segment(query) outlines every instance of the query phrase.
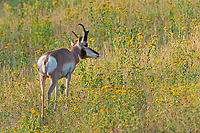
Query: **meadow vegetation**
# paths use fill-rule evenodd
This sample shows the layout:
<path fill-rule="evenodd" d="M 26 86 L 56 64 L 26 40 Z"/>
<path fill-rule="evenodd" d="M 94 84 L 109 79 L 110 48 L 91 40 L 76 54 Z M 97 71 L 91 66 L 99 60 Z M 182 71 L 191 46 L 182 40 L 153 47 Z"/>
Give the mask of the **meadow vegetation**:
<path fill-rule="evenodd" d="M 116 0 L 112 1 L 100 0 L 93 1 L 85 0 L 40 0 L 21 0 L 17 1 L 7 0 L 0 1 L 0 99 L 0 131 L 3 132 L 200 132 L 200 64 L 200 0 L 194 0 Z M 48 51 L 60 48 L 70 48 L 70 40 L 75 38 L 72 33 L 72 30 L 79 34 L 83 34 L 82 28 L 78 26 L 78 22 L 84 24 L 88 30 L 90 30 L 88 42 L 90 47 L 94 49 L 100 53 L 100 59 L 93 59 L 81 60 L 74 72 L 69 86 L 68 111 L 64 107 L 66 98 L 64 93 L 65 85 L 65 79 L 59 80 L 59 94 L 56 103 L 58 106 L 58 111 L 53 111 L 54 99 L 54 94 L 52 93 L 51 103 L 47 108 L 47 95 L 45 94 L 45 118 L 43 122 L 40 117 L 41 113 L 41 92 L 38 71 L 37 73 L 36 63 L 39 57 L 44 53 Z M 46 93 L 50 84 L 50 80 L 47 80 L 46 87 Z"/>

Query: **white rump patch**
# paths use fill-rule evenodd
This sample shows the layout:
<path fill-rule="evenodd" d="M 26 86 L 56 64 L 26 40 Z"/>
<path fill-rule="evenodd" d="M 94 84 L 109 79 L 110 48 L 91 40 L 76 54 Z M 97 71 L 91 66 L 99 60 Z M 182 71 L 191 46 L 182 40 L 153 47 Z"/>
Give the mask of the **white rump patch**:
<path fill-rule="evenodd" d="M 74 62 L 70 62 L 65 64 L 64 64 L 62 72 L 62 76 L 66 76 L 66 75 L 74 70 L 74 65 L 75 67 Z"/>
<path fill-rule="evenodd" d="M 43 75 L 45 74 L 45 69 L 44 71 L 45 67 L 44 69 L 44 63 L 43 63 L 46 57 L 46 55 L 44 55 L 40 57 L 37 63 L 37 65 Z"/>
<path fill-rule="evenodd" d="M 56 69 L 57 65 L 57 62 L 55 58 L 51 56 L 48 58 L 48 60 L 46 64 L 46 69 L 47 75 L 50 75 L 48 74 L 52 72 Z"/>

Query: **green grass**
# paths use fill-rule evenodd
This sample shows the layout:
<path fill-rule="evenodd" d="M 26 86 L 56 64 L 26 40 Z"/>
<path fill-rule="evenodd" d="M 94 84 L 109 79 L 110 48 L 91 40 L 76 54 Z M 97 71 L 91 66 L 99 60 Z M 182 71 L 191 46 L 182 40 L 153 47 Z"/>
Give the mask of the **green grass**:
<path fill-rule="evenodd" d="M 48 0 L 37 1 L 33 0 L 15 1 L 8 0 L 6 1 L 1 1 L 0 12 L 0 84 L 0 131 L 5 132 L 200 132 L 200 89 L 199 73 L 200 53 L 200 9 L 200 4 L 198 0 L 172 1 L 163 0 L 145 1 L 118 0 L 114 1 L 80 1 Z M 70 48 L 70 39 L 75 39 L 71 31 L 82 34 L 82 29 L 76 24 L 83 23 L 89 31 L 90 30 L 88 43 L 90 47 L 94 49 L 100 53 L 100 58 L 83 60 L 77 66 L 72 76 L 69 89 L 68 106 L 68 111 L 64 107 L 66 98 L 64 93 L 65 85 L 65 79 L 59 80 L 58 110 L 53 112 L 54 98 L 53 92 L 52 94 L 51 104 L 47 107 L 47 95 L 45 94 L 45 118 L 43 122 L 40 118 L 41 113 L 41 93 L 39 77 L 36 67 L 36 63 L 39 57 L 44 53 L 48 51 L 63 47 Z M 50 85 L 50 80 L 47 80 L 45 92 Z"/>

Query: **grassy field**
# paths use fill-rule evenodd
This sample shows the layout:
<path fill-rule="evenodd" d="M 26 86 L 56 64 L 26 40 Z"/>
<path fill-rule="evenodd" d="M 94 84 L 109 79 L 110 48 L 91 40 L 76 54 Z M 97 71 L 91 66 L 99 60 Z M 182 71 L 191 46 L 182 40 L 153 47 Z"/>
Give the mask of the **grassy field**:
<path fill-rule="evenodd" d="M 200 36 L 200 4 L 199 0 L 152 0 L 119 0 L 109 1 L 101 0 L 97 1 L 79 0 L 40 0 L 21 0 L 17 1 L 7 0 L 0 1 L 0 105 L 0 131 L 3 132 L 200 132 Z M 64 107 L 66 98 L 64 93 L 65 85 L 65 79 L 59 80 L 58 110 L 53 112 L 54 98 L 54 93 L 52 93 L 51 104 L 47 107 L 47 95 L 45 94 L 45 118 L 43 122 L 40 117 L 41 113 L 41 92 L 38 71 L 37 73 L 36 63 L 39 57 L 45 52 L 63 47 L 70 48 L 70 40 L 75 38 L 72 33 L 72 30 L 79 34 L 83 34 L 82 29 L 77 23 L 83 23 L 89 31 L 90 30 L 88 43 L 90 47 L 94 49 L 100 53 L 100 59 L 93 59 L 81 60 L 73 73 L 69 88 L 68 107 L 68 111 Z M 50 80 L 47 80 L 45 91 L 46 93 L 50 84 Z"/>

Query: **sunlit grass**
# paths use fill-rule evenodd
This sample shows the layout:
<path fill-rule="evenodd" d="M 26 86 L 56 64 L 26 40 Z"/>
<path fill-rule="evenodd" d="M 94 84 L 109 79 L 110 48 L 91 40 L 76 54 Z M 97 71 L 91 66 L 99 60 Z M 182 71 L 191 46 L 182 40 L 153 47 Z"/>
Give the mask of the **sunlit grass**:
<path fill-rule="evenodd" d="M 200 95 L 199 67 L 200 21 L 199 16 L 200 12 L 198 0 L 188 0 L 179 2 L 175 1 L 133 1 L 129 0 L 124 1 L 120 0 L 112 1 L 77 1 L 51 0 L 42 2 L 30 0 L 22 1 L 17 2 L 5 1 L 1 2 L 0 25 L 0 96 L 0 131 L 3 132 L 114 132 L 196 132 L 200 131 L 200 121 L 199 117 L 200 109 L 199 103 Z M 36 67 L 36 63 L 39 57 L 44 53 L 48 51 L 60 48 L 70 48 L 70 39 L 75 39 L 71 31 L 82 34 L 82 29 L 77 26 L 78 23 L 82 23 L 90 30 L 88 42 L 90 47 L 94 49 L 100 53 L 100 58 L 83 60 L 78 64 L 72 76 L 69 89 L 68 106 L 68 111 L 64 107 L 66 99 L 64 92 L 65 86 L 65 79 L 59 81 L 58 110 L 53 112 L 54 98 L 54 94 L 52 93 L 51 103 L 47 108 L 47 98 L 45 92 L 45 118 L 43 122 L 40 118 L 41 112 L 41 92 L 38 73 Z M 47 80 L 45 91 L 46 93 L 50 84 L 50 80 Z"/>

